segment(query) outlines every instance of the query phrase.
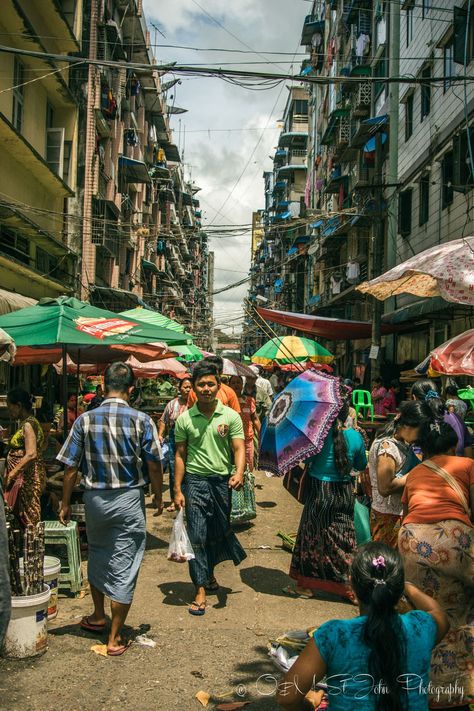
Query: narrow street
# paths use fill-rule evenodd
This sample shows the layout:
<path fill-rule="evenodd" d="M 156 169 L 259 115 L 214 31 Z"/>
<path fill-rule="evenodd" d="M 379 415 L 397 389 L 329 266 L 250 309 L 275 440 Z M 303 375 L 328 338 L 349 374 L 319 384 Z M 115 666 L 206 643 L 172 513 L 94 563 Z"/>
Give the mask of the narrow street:
<path fill-rule="evenodd" d="M 48 653 L 36 660 L 21 662 L 2 659 L 0 665 L 2 708 L 12 711 L 148 711 L 152 708 L 168 710 L 204 708 L 194 696 L 200 691 L 210 693 L 209 710 L 219 703 L 242 700 L 252 701 L 246 708 L 275 709 L 271 696 L 278 673 L 267 655 L 267 645 L 270 639 L 287 631 L 318 625 L 333 617 L 352 617 L 356 609 L 347 604 L 289 598 L 281 591 L 290 581 L 287 573 L 291 555 L 282 548 L 276 534 L 280 530 L 291 533 L 297 528 L 301 508 L 282 487 L 281 480 L 267 478 L 260 472 L 257 476 L 257 518 L 253 525 L 241 530 L 239 536 L 248 556 L 239 569 L 226 562 L 216 570 L 222 586 L 218 596 L 209 597 L 207 611 L 203 618 L 191 617 L 186 610 L 193 594 L 186 567 L 166 560 L 166 553 L 173 515 L 165 512 L 162 518 L 153 517 L 153 509 L 147 509 L 149 534 L 146 554 L 129 620 L 129 635 L 144 633 L 158 643 L 154 649 L 134 643 L 122 658 L 100 657 L 89 649 L 102 641 L 101 637 L 79 631 L 80 618 L 91 611 L 90 595 L 80 599 L 61 597 L 58 617 L 50 626 Z"/>

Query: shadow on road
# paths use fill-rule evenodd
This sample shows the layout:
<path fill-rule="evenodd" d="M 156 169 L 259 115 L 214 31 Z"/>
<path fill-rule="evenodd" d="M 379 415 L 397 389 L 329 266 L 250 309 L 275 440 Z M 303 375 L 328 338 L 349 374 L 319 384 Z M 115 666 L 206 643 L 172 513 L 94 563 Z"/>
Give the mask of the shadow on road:
<path fill-rule="evenodd" d="M 259 645 L 253 648 L 253 652 L 254 660 L 250 662 L 238 663 L 234 669 L 234 677 L 237 683 L 237 690 L 242 699 L 246 701 L 250 701 L 249 710 L 255 708 L 267 711 L 274 710 L 278 708 L 274 698 L 275 691 L 282 675 L 276 668 L 268 656 L 268 650 L 266 646 Z"/>
<path fill-rule="evenodd" d="M 259 507 L 267 509 L 269 508 L 273 508 L 277 506 L 277 503 L 272 501 L 258 501 L 257 504 Z"/>
<path fill-rule="evenodd" d="M 242 582 L 257 592 L 270 595 L 286 597 L 282 589 L 289 584 L 289 576 L 280 570 L 261 566 L 254 566 L 240 569 L 240 574 Z"/>
<path fill-rule="evenodd" d="M 167 549 L 169 545 L 169 541 L 166 541 L 156 536 L 148 531 L 146 541 L 146 551 L 155 550 L 160 550 Z"/>

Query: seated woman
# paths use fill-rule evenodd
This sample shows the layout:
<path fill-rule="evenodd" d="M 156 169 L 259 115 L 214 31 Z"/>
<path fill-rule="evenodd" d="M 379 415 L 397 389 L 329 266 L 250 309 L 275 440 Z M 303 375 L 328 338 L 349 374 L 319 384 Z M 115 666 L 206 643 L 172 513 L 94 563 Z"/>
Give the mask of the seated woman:
<path fill-rule="evenodd" d="M 451 626 L 450 632 L 433 651 L 432 660 L 431 682 L 433 690 L 432 708 L 448 706 L 455 708 L 474 701 L 473 649 L 474 631 L 474 530 L 472 522 L 474 507 L 474 461 L 465 457 L 455 456 L 457 437 L 453 429 L 442 421 L 422 429 L 420 443 L 426 459 L 408 474 L 403 498 L 404 518 L 399 537 L 399 549 L 404 561 L 407 578 L 430 594 L 446 612 Z"/>
<path fill-rule="evenodd" d="M 349 584 L 349 569 L 351 560 L 356 548 L 354 517 L 355 499 L 351 474 L 352 470 L 361 471 L 365 469 L 367 462 L 364 442 L 361 434 L 353 429 L 345 429 L 349 409 L 347 401 L 342 407 L 329 433 L 319 454 L 309 460 L 309 481 L 307 497 L 302 514 L 290 568 L 290 577 L 296 580 L 296 590 L 290 587 L 283 589 L 287 594 L 315 597 L 320 592 L 341 596 L 346 600 L 353 601 L 353 594 Z"/>
<path fill-rule="evenodd" d="M 405 581 L 402 559 L 398 552 L 384 544 L 372 542 L 361 548 L 354 558 L 351 568 L 351 582 L 359 603 L 360 616 L 352 619 L 332 620 L 318 628 L 304 650 L 279 685 L 276 699 L 279 704 L 290 711 L 304 711 L 314 709 L 312 701 L 306 697 L 312 686 L 326 676 L 330 711 L 428 711 L 427 687 L 430 667 L 430 656 L 434 646 L 442 640 L 449 628 L 447 617 L 437 602 L 410 583 Z M 415 609 L 403 615 L 398 614 L 396 606 L 404 592 Z"/>
<path fill-rule="evenodd" d="M 32 413 L 32 396 L 18 387 L 7 394 L 7 405 L 11 419 L 20 421 L 19 427 L 10 440 L 6 464 L 5 485 L 5 492 L 10 492 L 15 484 L 20 485 L 14 502 L 7 496 L 14 512 L 24 528 L 29 524 L 37 524 L 41 519 L 41 510 L 40 499 L 45 487 L 46 479 L 44 465 L 41 458 L 41 450 L 43 443 L 43 433 L 39 423 Z"/>
<path fill-rule="evenodd" d="M 372 502 L 370 517 L 372 540 L 383 542 L 396 549 L 401 520 L 402 508 L 401 498 L 406 480 L 406 475 L 419 461 L 411 447 L 418 437 L 420 427 L 426 418 L 426 408 L 419 402 L 406 402 L 401 405 L 398 417 L 387 425 L 374 441 L 369 452 L 369 468 Z"/>

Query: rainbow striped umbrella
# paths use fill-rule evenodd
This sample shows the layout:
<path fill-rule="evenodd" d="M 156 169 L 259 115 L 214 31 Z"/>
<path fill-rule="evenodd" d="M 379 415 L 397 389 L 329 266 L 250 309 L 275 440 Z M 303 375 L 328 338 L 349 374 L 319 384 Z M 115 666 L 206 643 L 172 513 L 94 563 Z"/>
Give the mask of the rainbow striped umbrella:
<path fill-rule="evenodd" d="M 275 337 L 262 346 L 251 358 L 252 362 L 259 365 L 266 366 L 276 363 L 280 365 L 291 364 L 297 362 L 330 363 L 334 361 L 334 356 L 320 344 L 313 340 L 296 336 L 285 336 L 283 337 Z"/>

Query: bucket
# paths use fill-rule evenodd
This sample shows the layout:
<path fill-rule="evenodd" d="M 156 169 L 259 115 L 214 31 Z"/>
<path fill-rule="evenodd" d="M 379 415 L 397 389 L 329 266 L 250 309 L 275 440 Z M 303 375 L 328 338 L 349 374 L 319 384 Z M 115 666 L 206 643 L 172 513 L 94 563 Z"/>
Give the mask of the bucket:
<path fill-rule="evenodd" d="M 50 589 L 51 595 L 48 607 L 48 620 L 52 620 L 55 619 L 58 613 L 58 580 L 61 567 L 60 559 L 52 556 L 45 556 L 43 569 L 44 573 L 44 582 Z M 20 574 L 23 584 L 23 559 L 20 557 Z"/>
<path fill-rule="evenodd" d="M 6 634 L 3 653 L 7 657 L 18 659 L 22 659 L 43 654 L 47 649 L 47 611 L 51 592 L 49 587 L 45 584 L 43 593 L 29 596 L 12 596 L 12 606 L 11 619 Z"/>

